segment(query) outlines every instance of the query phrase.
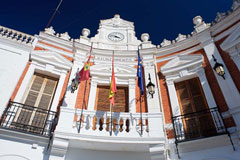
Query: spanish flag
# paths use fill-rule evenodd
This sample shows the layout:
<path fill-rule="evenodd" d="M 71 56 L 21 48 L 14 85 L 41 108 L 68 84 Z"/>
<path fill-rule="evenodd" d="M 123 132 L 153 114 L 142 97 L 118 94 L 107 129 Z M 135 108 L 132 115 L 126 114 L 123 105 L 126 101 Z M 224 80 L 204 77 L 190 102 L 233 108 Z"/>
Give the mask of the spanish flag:
<path fill-rule="evenodd" d="M 117 93 L 116 84 L 114 70 L 114 55 L 113 53 L 112 62 L 112 75 L 110 87 L 109 94 L 109 99 L 111 104 L 114 105 L 114 98 L 116 91 Z"/>
<path fill-rule="evenodd" d="M 79 76 L 79 81 L 81 81 L 88 80 L 90 76 L 90 62 L 91 56 L 93 45 L 93 43 L 92 43 L 90 51 L 90 54 L 87 61 L 84 65 L 84 66 L 78 74 Z"/>
<path fill-rule="evenodd" d="M 89 59 L 85 64 L 84 66 L 79 73 L 79 81 L 81 81 L 88 80 L 90 75 L 90 64 Z"/>

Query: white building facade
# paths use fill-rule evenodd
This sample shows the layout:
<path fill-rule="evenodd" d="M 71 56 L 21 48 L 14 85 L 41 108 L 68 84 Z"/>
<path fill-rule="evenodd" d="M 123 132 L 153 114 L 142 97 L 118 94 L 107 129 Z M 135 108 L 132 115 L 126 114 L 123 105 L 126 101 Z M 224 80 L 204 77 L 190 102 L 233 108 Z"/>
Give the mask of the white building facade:
<path fill-rule="evenodd" d="M 38 35 L 33 36 L 0 26 L 0 99 L 0 147 L 0 160 L 85 160 L 100 159 L 163 160 L 238 160 L 240 156 L 240 18 L 240 1 L 234 1 L 231 12 L 225 13 L 218 13 L 214 23 L 210 24 L 204 22 L 200 15 L 193 18 L 194 30 L 189 36 L 180 34 L 174 41 L 165 40 L 159 45 L 153 45 L 147 33 L 143 33 L 139 41 L 135 35 L 134 24 L 121 18 L 117 15 L 110 19 L 101 20 L 97 34 L 93 37 L 89 37 L 91 31 L 84 28 L 79 39 L 72 39 L 67 32 L 59 34 L 54 31 L 53 27 L 47 28 Z M 138 49 L 142 59 L 144 83 L 145 87 L 151 82 L 155 87 L 155 91 L 152 95 L 147 88 L 141 99 L 137 79 Z M 81 81 L 77 88 L 73 88 L 77 73 L 82 69 L 90 55 L 90 78 L 86 81 Z M 117 91 L 114 105 L 111 111 L 108 96 L 112 73 L 112 68 L 115 72 Z M 112 65 L 112 59 L 114 53 L 114 69 Z"/>

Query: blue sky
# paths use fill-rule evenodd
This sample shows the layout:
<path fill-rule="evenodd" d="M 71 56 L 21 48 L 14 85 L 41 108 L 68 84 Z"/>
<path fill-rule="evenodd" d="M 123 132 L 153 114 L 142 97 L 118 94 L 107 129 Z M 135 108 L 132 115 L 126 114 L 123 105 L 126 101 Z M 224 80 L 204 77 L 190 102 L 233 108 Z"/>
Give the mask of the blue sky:
<path fill-rule="evenodd" d="M 59 9 L 59 13 L 55 17 L 51 24 L 57 33 L 62 33 L 67 31 L 72 38 L 79 38 L 82 28 L 87 28 L 91 30 L 91 36 L 95 35 L 97 31 L 100 19 L 105 19 L 112 18 L 116 14 L 120 14 L 121 18 L 134 22 L 136 34 L 139 39 L 142 33 L 149 33 L 151 41 L 155 44 L 160 44 L 164 38 L 171 40 L 174 40 L 178 35 L 178 33 L 189 34 L 193 31 L 193 25 L 192 21 L 193 17 L 200 15 L 203 17 L 204 21 L 210 23 L 215 19 L 217 12 L 226 12 L 231 9 L 232 0 L 164 0 L 120 0 L 122 1 L 114 0 L 63 0 L 63 2 Z M 38 33 L 44 29 L 60 0 L 9 0 L 5 1 L 1 1 L 0 10 L 0 25 L 33 35 Z"/>

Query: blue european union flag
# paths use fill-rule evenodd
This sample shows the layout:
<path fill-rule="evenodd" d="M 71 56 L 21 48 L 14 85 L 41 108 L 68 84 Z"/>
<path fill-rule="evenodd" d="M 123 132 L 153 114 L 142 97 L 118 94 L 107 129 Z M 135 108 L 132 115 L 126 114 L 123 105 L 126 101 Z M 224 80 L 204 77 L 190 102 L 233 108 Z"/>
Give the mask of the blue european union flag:
<path fill-rule="evenodd" d="M 139 89 L 140 87 L 141 95 L 145 94 L 144 93 L 144 87 L 143 82 L 142 67 L 142 62 L 139 51 L 138 49 L 138 64 L 137 71 L 138 83 Z"/>

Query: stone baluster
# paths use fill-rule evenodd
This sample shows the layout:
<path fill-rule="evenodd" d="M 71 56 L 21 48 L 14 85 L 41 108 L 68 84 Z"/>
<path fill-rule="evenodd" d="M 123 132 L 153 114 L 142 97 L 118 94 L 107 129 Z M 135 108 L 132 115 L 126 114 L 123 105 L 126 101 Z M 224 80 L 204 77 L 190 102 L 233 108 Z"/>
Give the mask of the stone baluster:
<path fill-rule="evenodd" d="M 89 119 L 90 117 L 89 122 L 89 127 L 90 131 L 93 131 L 93 123 L 94 115 L 90 114 Z"/>
<path fill-rule="evenodd" d="M 96 131 L 99 130 L 100 126 L 100 121 L 101 117 L 100 116 L 96 116 Z"/>
<path fill-rule="evenodd" d="M 107 117 L 106 112 L 103 117 L 103 127 L 102 125 L 103 129 L 102 131 L 106 131 L 107 126 L 106 122 L 107 124 Z"/>
<path fill-rule="evenodd" d="M 143 129 L 143 133 L 146 132 L 147 125 L 146 124 L 146 117 L 143 117 L 142 120 Z"/>
<path fill-rule="evenodd" d="M 83 118 L 84 117 L 83 119 L 85 120 L 82 122 L 82 128 L 86 130 L 88 130 L 88 121 L 89 123 L 88 119 L 89 115 L 85 114 L 84 114 Z"/>
<path fill-rule="evenodd" d="M 115 130 L 116 133 L 120 132 L 120 118 L 116 118 L 116 123 L 118 123 L 114 126 L 116 126 L 116 132 Z"/>
<path fill-rule="evenodd" d="M 125 117 L 122 118 L 123 121 L 122 132 L 126 132 L 127 126 L 127 120 L 129 120 Z"/>

